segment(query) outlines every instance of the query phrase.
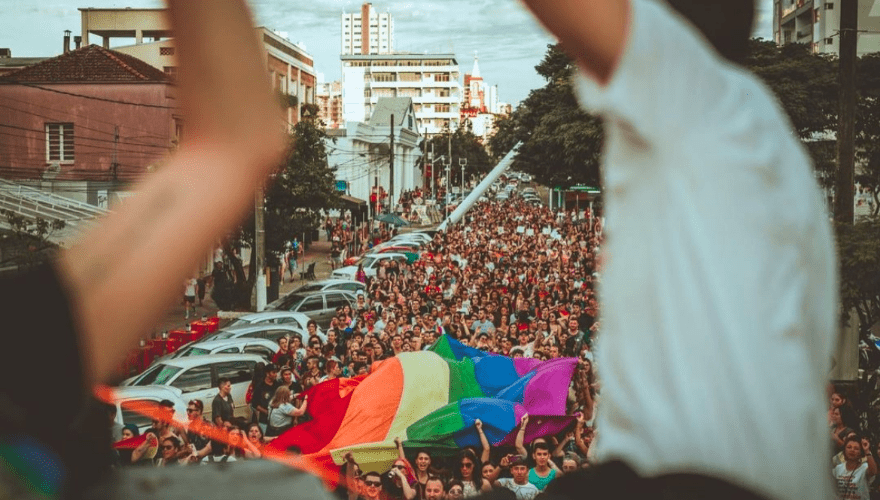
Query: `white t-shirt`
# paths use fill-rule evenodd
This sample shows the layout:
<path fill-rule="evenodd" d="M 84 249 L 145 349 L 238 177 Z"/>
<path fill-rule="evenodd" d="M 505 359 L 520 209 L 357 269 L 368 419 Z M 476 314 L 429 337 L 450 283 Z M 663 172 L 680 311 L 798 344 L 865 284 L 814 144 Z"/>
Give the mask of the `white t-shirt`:
<path fill-rule="evenodd" d="M 601 374 L 604 388 L 594 453 L 599 461 L 622 459 L 644 477 L 685 470 L 720 477 L 771 498 L 827 500 L 832 492 L 827 470 L 827 437 L 823 391 L 836 324 L 836 267 L 829 220 L 805 152 L 770 92 L 751 74 L 722 62 L 698 33 L 661 1 L 632 0 L 630 31 L 624 53 L 609 83 L 603 87 L 579 74 L 576 89 L 581 103 L 604 116 L 606 137 L 603 165 L 607 240 L 604 244 Z"/>
<path fill-rule="evenodd" d="M 840 500 L 869 500 L 870 496 L 868 486 L 869 478 L 866 477 L 868 466 L 867 462 L 863 462 L 852 471 L 847 471 L 845 463 L 838 464 L 833 470 L 833 476 L 837 484 L 837 490 Z"/>
<path fill-rule="evenodd" d="M 531 483 L 527 483 L 523 485 L 515 483 L 514 478 L 501 478 L 497 480 L 500 485 L 514 492 L 516 496 L 517 500 L 532 500 L 540 493 L 537 487 Z"/>

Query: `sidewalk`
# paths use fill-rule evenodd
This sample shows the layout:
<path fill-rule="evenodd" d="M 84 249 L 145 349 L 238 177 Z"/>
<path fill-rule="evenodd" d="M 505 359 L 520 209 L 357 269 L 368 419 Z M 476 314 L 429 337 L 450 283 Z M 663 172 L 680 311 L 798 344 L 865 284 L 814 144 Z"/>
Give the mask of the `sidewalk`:
<path fill-rule="evenodd" d="M 144 333 L 143 338 L 150 338 L 163 332 L 176 329 L 186 329 L 187 323 L 200 319 L 203 315 L 208 317 L 215 316 L 219 309 L 211 298 L 211 289 L 207 289 L 202 305 L 196 304 L 196 312 L 186 319 L 181 286 L 181 295 L 174 299 L 175 303 L 171 305 L 164 316 L 151 331 Z M 313 242 L 300 260 L 297 271 L 293 282 L 288 281 L 290 277 L 289 273 L 285 278 L 285 282 L 281 284 L 280 291 L 281 296 L 306 283 L 299 276 L 299 272 L 304 270 L 310 263 L 315 262 L 315 275 L 318 280 L 328 278 L 331 273 L 329 261 L 329 256 L 331 245 L 326 239 L 325 233 L 321 231 L 319 241 Z"/>

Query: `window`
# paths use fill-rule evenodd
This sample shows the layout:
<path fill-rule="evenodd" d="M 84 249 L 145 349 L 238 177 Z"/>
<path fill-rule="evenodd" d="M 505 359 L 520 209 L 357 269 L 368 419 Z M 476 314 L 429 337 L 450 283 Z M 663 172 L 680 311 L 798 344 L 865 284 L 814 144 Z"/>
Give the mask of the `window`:
<path fill-rule="evenodd" d="M 211 372 L 211 365 L 203 365 L 194 367 L 180 374 L 170 385 L 177 388 L 185 393 L 211 389 L 212 385 Z"/>
<path fill-rule="evenodd" d="M 229 361 L 216 364 L 218 378 L 229 378 L 232 384 L 244 382 L 249 382 L 251 379 L 253 370 L 255 365 L 254 361 L 243 360 L 241 361 Z"/>
<path fill-rule="evenodd" d="M 825 38 L 825 41 L 826 45 L 832 45 L 834 40 L 833 38 L 829 37 L 830 38 Z"/>
<path fill-rule="evenodd" d="M 434 111 L 440 113 L 446 113 L 450 112 L 450 105 L 448 104 L 435 104 L 434 107 Z"/>
<path fill-rule="evenodd" d="M 239 352 L 238 348 L 232 347 L 231 348 L 227 348 L 217 352 L 217 353 L 214 354 L 232 354 L 239 353 Z"/>
<path fill-rule="evenodd" d="M 175 48 L 173 47 L 160 47 L 159 50 L 160 56 L 173 56 L 175 53 Z"/>
<path fill-rule="evenodd" d="M 244 353 L 255 354 L 265 358 L 270 359 L 274 356 L 275 352 L 264 346 L 256 345 L 254 346 L 246 346 L 244 349 Z"/>
<path fill-rule="evenodd" d="M 327 300 L 327 309 L 334 310 L 338 307 L 343 307 L 346 305 L 350 305 L 349 301 L 341 294 L 328 294 L 326 298 Z"/>
<path fill-rule="evenodd" d="M 151 425 L 151 417 L 129 409 L 129 405 L 137 407 L 136 405 L 158 405 L 158 401 L 154 400 L 128 400 L 126 405 L 121 408 L 123 423 L 137 425 L 138 427 L 149 426 Z"/>
<path fill-rule="evenodd" d="M 48 162 L 74 162 L 74 132 L 73 123 L 47 123 L 45 126 L 46 133 L 47 157 Z"/>
<path fill-rule="evenodd" d="M 323 309 L 323 299 L 320 295 L 307 298 L 301 305 L 298 309 L 298 312 L 305 312 L 318 311 Z"/>
<path fill-rule="evenodd" d="M 437 82 L 446 82 L 450 81 L 450 77 L 449 74 L 438 73 L 440 74 L 434 74 L 434 81 Z"/>
<path fill-rule="evenodd" d="M 825 10 L 833 10 L 834 8 L 834 4 L 830 2 L 826 2 L 824 5 Z"/>
<path fill-rule="evenodd" d="M 287 330 L 269 330 L 264 333 L 261 337 L 262 338 L 273 341 L 277 343 L 279 339 L 287 335 L 291 335 L 291 332 Z"/>

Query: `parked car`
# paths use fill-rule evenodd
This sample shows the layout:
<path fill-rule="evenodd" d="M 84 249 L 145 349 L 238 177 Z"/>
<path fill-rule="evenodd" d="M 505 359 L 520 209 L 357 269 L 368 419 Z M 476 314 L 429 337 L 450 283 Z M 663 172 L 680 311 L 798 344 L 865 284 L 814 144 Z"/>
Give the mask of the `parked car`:
<path fill-rule="evenodd" d="M 343 265 L 346 266 L 354 265 L 361 257 L 368 255 L 373 255 L 387 253 L 418 253 L 422 245 L 417 241 L 396 240 L 383 243 L 370 249 L 360 256 L 353 256 L 344 260 Z"/>
<path fill-rule="evenodd" d="M 279 349 L 278 343 L 274 341 L 262 338 L 244 337 L 233 337 L 222 339 L 216 339 L 208 341 L 190 343 L 182 347 L 162 360 L 167 359 L 176 359 L 191 356 L 200 356 L 216 354 L 234 354 L 247 353 L 259 355 L 269 361 Z"/>
<path fill-rule="evenodd" d="M 291 291 L 291 293 L 310 293 L 319 291 L 340 290 L 356 294 L 359 291 L 365 291 L 366 287 L 363 283 L 353 280 L 331 279 L 326 279 L 309 283 Z"/>
<path fill-rule="evenodd" d="M 416 241 L 422 244 L 427 244 L 432 241 L 433 237 L 426 233 L 418 232 L 412 232 L 408 233 L 399 233 L 388 241 Z"/>
<path fill-rule="evenodd" d="M 247 388 L 251 381 L 255 365 L 259 362 L 265 362 L 262 357 L 252 354 L 216 354 L 218 355 L 191 356 L 163 361 L 152 366 L 126 384 L 131 387 L 170 387 L 180 391 L 182 401 L 197 399 L 203 401 L 205 418 L 210 420 L 212 416 L 211 402 L 218 392 L 217 385 L 220 378 L 229 378 L 232 384 L 232 396 L 234 403 L 234 416 L 249 416 L 249 410 L 245 398 Z"/>
<path fill-rule="evenodd" d="M 121 425 L 132 424 L 136 425 L 141 433 L 152 426 L 151 417 L 129 407 L 130 404 L 157 404 L 164 400 L 170 400 L 174 405 L 174 419 L 186 422 L 186 403 L 183 398 L 181 390 L 171 386 L 144 386 L 140 387 L 118 387 L 113 390 L 112 399 L 117 408 L 115 421 Z"/>
<path fill-rule="evenodd" d="M 197 344 L 220 340 L 240 338 L 253 338 L 270 340 L 277 343 L 280 338 L 286 335 L 299 334 L 305 339 L 308 337 L 307 331 L 291 324 L 283 324 L 261 323 L 263 324 L 242 325 L 226 327 L 195 342 Z"/>
<path fill-rule="evenodd" d="M 357 270 L 359 265 L 363 265 L 363 269 L 367 276 L 372 277 L 376 276 L 378 268 L 382 261 L 387 260 L 396 260 L 399 262 L 407 262 L 408 258 L 406 254 L 402 253 L 381 253 L 383 254 L 366 255 L 362 256 L 358 261 L 351 265 L 335 270 L 331 275 L 332 278 L 345 279 L 353 279 Z"/>
<path fill-rule="evenodd" d="M 307 331 L 307 325 L 309 317 L 301 313 L 286 311 L 264 311 L 257 313 L 247 314 L 237 318 L 223 328 L 226 329 L 237 327 L 251 326 L 271 324 L 288 325 L 303 331 Z"/>
<path fill-rule="evenodd" d="M 341 290 L 323 290 L 309 293 L 291 293 L 267 305 L 267 309 L 276 310 L 282 310 L 303 313 L 311 319 L 315 320 L 320 328 L 325 329 L 329 327 L 332 319 L 336 314 L 336 308 L 348 305 L 355 309 L 357 304 L 356 296 L 349 292 Z M 353 272 L 349 275 L 338 275 L 334 272 L 333 278 L 342 279 L 354 279 Z"/>

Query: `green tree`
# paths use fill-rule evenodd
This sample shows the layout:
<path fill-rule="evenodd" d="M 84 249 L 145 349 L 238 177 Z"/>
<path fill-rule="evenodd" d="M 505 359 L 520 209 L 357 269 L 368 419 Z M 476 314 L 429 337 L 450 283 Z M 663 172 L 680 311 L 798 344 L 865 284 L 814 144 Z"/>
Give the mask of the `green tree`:
<path fill-rule="evenodd" d="M 857 67 L 857 82 L 859 97 L 857 108 L 856 134 L 857 158 L 861 163 L 856 179 L 862 187 L 868 189 L 873 199 L 873 211 L 872 216 L 877 216 L 880 211 L 880 54 L 867 54 L 859 59 Z"/>
<path fill-rule="evenodd" d="M 531 91 L 529 95 L 508 118 L 497 122 L 496 133 L 489 141 L 489 148 L 497 158 L 503 157 L 518 141 L 523 143 L 516 156 L 512 168 L 532 174 L 536 182 L 553 187 L 567 187 L 578 184 L 599 185 L 599 164 L 603 135 L 600 119 L 581 110 L 576 99 L 571 81 L 575 66 L 557 45 L 549 45 L 544 58 L 536 67 L 537 72 L 548 82 L 544 87 Z"/>
<path fill-rule="evenodd" d="M 46 261 L 57 246 L 48 240 L 52 234 L 65 228 L 66 222 L 60 219 L 48 220 L 37 217 L 32 221 L 11 210 L 0 209 L 0 216 L 5 217 L 8 224 L 16 241 L 14 245 L 6 249 L 12 256 L 3 260 L 0 264 L 7 265 L 11 263 L 17 264 L 19 268 L 32 267 L 40 264 Z"/>
<path fill-rule="evenodd" d="M 319 227 L 319 210 L 339 207 L 339 195 L 335 187 L 335 174 L 328 164 L 325 143 L 327 136 L 320 121 L 305 119 L 296 124 L 289 138 L 289 145 L 285 161 L 273 175 L 264 190 L 264 213 L 266 265 L 277 266 L 286 242 L 297 236 L 302 240 L 304 234 L 308 234 Z M 213 297 L 220 307 L 245 308 L 250 306 L 251 293 L 256 282 L 256 254 L 251 252 L 249 273 L 245 273 L 243 263 L 231 256 L 233 244 L 254 248 L 254 213 L 250 212 L 243 224 L 225 246 L 225 251 L 232 263 L 235 282 L 232 290 L 219 290 Z"/>
<path fill-rule="evenodd" d="M 495 165 L 486 148 L 482 143 L 479 137 L 473 134 L 470 122 L 466 120 L 465 125 L 450 134 L 448 127 L 445 132 L 434 136 L 429 141 L 427 147 L 428 152 L 433 147 L 435 158 L 448 155 L 449 143 L 451 139 L 452 160 L 450 180 L 452 186 L 459 186 L 461 182 L 461 170 L 459 159 L 463 158 L 467 160 L 465 171 L 466 178 L 489 172 Z M 442 171 L 442 164 L 435 159 L 436 168 L 438 173 Z"/>

